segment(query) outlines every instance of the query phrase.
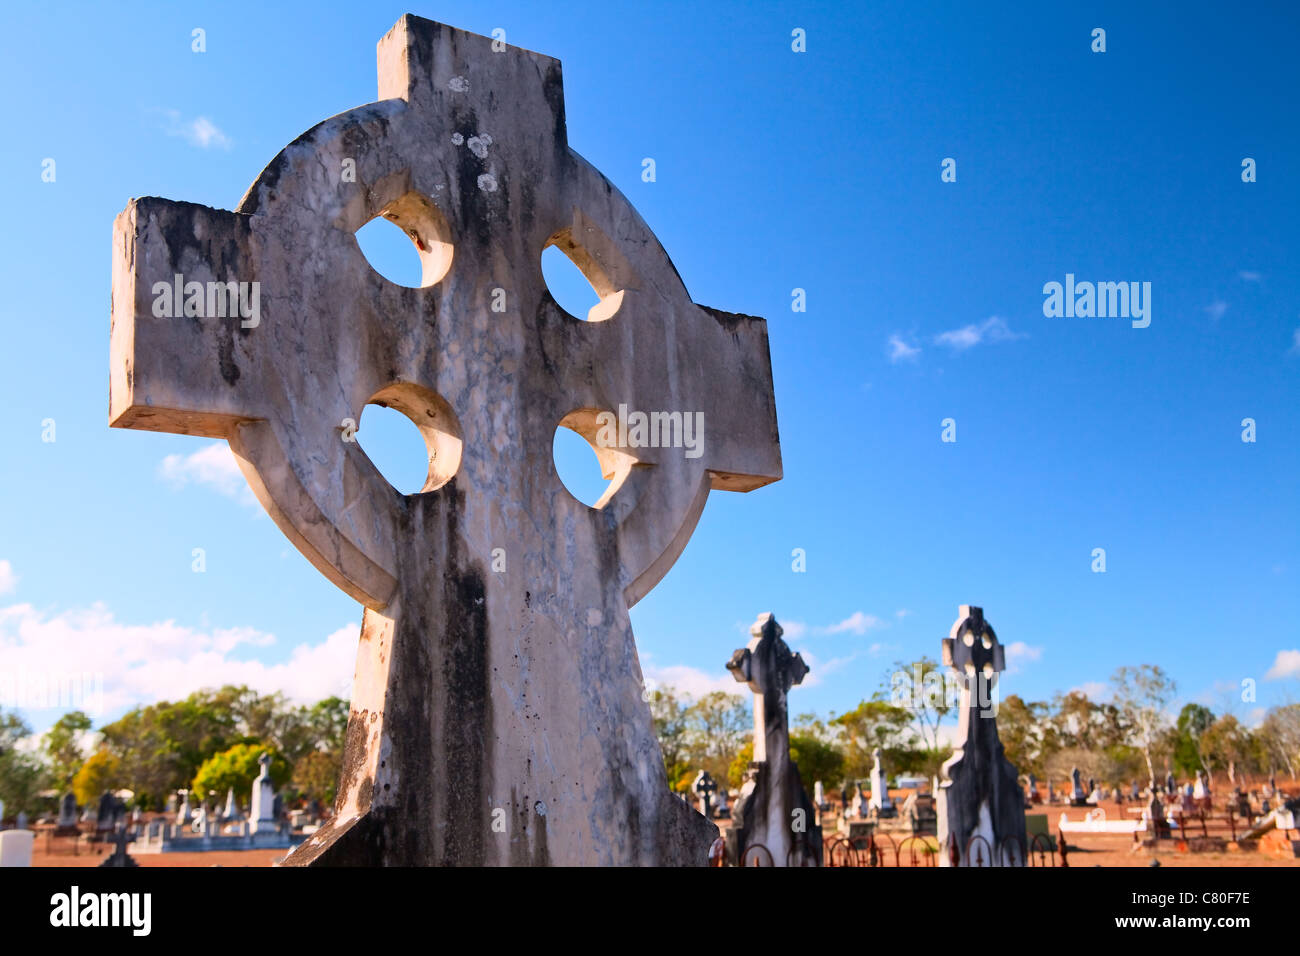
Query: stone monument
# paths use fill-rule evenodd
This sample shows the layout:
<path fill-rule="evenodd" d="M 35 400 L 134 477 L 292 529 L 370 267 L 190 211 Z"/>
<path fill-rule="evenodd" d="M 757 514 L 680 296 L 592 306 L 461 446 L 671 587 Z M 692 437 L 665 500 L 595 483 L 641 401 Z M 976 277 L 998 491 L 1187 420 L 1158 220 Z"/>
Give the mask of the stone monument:
<path fill-rule="evenodd" d="M 958 725 L 952 757 L 944 763 L 937 796 L 939 859 L 941 866 L 969 865 L 967 849 L 976 835 L 987 841 L 992 865 L 1025 865 L 1026 833 L 1023 793 L 1016 768 L 1006 759 L 996 726 L 996 675 L 1005 668 L 1004 650 L 979 607 L 963 606 L 943 645 L 943 663 L 956 672 L 961 688 Z"/>
<path fill-rule="evenodd" d="M 253 783 L 251 798 L 250 819 L 250 832 L 254 834 L 278 832 L 279 826 L 274 813 L 275 797 L 274 786 L 270 775 L 271 757 L 264 753 L 259 756 L 260 773 Z"/>
<path fill-rule="evenodd" d="M 882 750 L 878 747 L 873 750 L 873 758 L 874 762 L 871 774 L 870 809 L 875 816 L 881 818 L 892 818 L 898 813 L 889 795 L 887 779 L 882 766 Z"/>
<path fill-rule="evenodd" d="M 57 820 L 57 829 L 61 831 L 76 829 L 78 824 L 77 804 L 75 794 L 67 791 L 60 800 L 59 813 Z"/>
<path fill-rule="evenodd" d="M 775 866 L 805 863 L 820 865 L 822 852 L 821 828 L 816 822 L 815 809 L 802 784 L 799 772 L 789 753 L 788 696 L 791 687 L 800 683 L 809 670 L 800 655 L 791 651 L 782 638 L 783 631 L 772 614 L 762 614 L 750 628 L 751 638 L 747 646 L 736 651 L 726 666 L 736 680 L 746 684 L 754 695 L 753 758 L 747 780 L 733 809 L 733 825 L 727 832 L 729 859 L 743 862 L 747 848 L 758 843 L 767 849 Z"/>
<path fill-rule="evenodd" d="M 712 796 L 719 788 L 709 773 L 702 768 L 693 782 L 692 789 L 699 799 L 698 810 L 707 819 L 712 817 Z"/>
<path fill-rule="evenodd" d="M 1071 792 L 1070 801 L 1073 806 L 1080 807 L 1088 805 L 1088 794 L 1084 789 L 1079 768 L 1073 767 L 1071 774 Z"/>
<path fill-rule="evenodd" d="M 747 492 L 779 479 L 782 471 L 765 321 L 695 305 L 663 247 L 626 198 L 568 145 L 559 61 L 408 14 L 378 44 L 379 101 L 329 118 L 294 140 L 265 168 L 233 212 L 156 198 L 133 199 L 115 221 L 109 424 L 227 440 L 255 495 L 285 535 L 326 577 L 365 607 L 336 812 L 285 864 L 491 865 L 704 864 L 717 829 L 669 793 L 627 610 L 652 589 L 682 553 L 712 490 Z M 389 485 L 354 439 L 366 404 L 388 406 L 410 417 L 425 439 L 429 468 L 421 492 L 405 496 Z M 419 289 L 393 284 L 372 270 L 355 239 L 356 230 L 381 216 L 408 234 L 424 265 Z M 572 428 L 590 442 L 611 485 L 594 508 L 571 498 L 551 464 L 556 426 Z M 548 293 L 538 260 L 550 245 L 568 254 L 601 299 L 585 318 L 567 314 Z M 705 428 L 688 448 L 687 421 Z"/>

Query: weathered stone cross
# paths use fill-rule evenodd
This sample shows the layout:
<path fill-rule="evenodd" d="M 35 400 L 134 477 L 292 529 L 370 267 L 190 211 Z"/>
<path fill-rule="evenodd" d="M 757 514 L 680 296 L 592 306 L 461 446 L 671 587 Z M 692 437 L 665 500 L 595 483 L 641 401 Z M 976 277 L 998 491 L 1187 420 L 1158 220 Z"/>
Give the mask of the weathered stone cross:
<path fill-rule="evenodd" d="M 781 478 L 781 464 L 765 322 L 694 305 L 663 248 L 624 196 L 567 145 L 560 63 L 554 59 L 407 15 L 378 44 L 380 101 L 330 118 L 292 142 L 269 164 L 233 212 L 153 198 L 133 200 L 115 223 L 110 424 L 227 439 L 257 497 L 292 543 L 329 579 L 365 606 L 337 815 L 290 863 L 481 864 L 704 864 L 716 828 L 668 792 L 627 612 L 670 569 L 692 533 L 711 489 L 748 491 Z M 645 414 L 703 413 L 703 454 L 687 456 L 682 447 L 595 447 L 611 488 L 593 510 L 569 496 L 554 470 L 551 451 L 556 425 L 568 426 L 598 445 L 598 415 L 623 406 Z M 390 406 L 410 416 L 426 439 L 430 466 L 423 492 L 405 497 L 389 486 L 351 436 L 367 402 Z M 353 234 L 377 215 L 401 225 L 418 248 L 424 268 L 421 288 L 398 287 L 371 270 Z M 586 322 L 565 313 L 547 293 L 539 258 L 549 244 L 563 248 L 602 296 Z M 222 312 L 253 304 L 235 319 L 210 316 L 213 300 Z"/>
<path fill-rule="evenodd" d="M 1005 652 L 979 606 L 962 606 L 948 638 L 942 641 L 943 663 L 955 671 L 961 686 L 958 729 L 952 756 L 944 763 L 936 803 L 941 866 L 952 865 L 955 848 L 958 865 L 974 865 L 974 855 L 992 856 L 991 865 L 1026 865 L 1024 801 L 1015 767 L 1006 759 L 996 726 L 996 675 L 1005 669 Z M 971 849 L 972 860 L 966 858 L 974 836 L 983 837 L 989 847 Z"/>
<path fill-rule="evenodd" d="M 726 666 L 736 681 L 745 683 L 754 694 L 754 720 L 753 753 L 750 776 L 732 814 L 735 824 L 728 833 L 733 860 L 743 860 L 746 845 L 758 843 L 768 848 L 775 866 L 785 866 L 795 843 L 815 845 L 820 860 L 820 831 L 815 825 L 814 809 L 789 754 L 788 693 L 792 686 L 800 684 L 809 671 L 800 654 L 792 652 L 782 638 L 783 630 L 771 613 L 760 615 L 750 629 L 751 639 L 746 647 L 737 649 Z"/>

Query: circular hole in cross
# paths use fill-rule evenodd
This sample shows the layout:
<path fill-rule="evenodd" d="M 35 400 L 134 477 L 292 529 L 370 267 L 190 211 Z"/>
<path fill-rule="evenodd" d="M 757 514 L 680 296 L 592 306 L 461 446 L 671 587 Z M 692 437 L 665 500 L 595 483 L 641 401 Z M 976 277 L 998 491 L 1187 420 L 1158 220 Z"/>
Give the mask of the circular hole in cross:
<path fill-rule="evenodd" d="M 355 233 L 355 240 L 372 269 L 395 284 L 411 288 L 427 288 L 441 280 L 450 269 L 453 253 L 449 227 L 441 213 L 430 200 L 416 192 L 410 191 L 385 206 Z"/>
<path fill-rule="evenodd" d="M 358 444 L 387 481 L 401 494 L 414 494 L 434 491 L 451 479 L 459 468 L 462 451 L 462 440 L 458 419 L 448 403 L 431 390 L 409 383 L 398 383 L 382 389 L 373 396 L 363 410 L 356 434 Z"/>
<path fill-rule="evenodd" d="M 594 256 L 585 248 L 573 239 L 571 231 L 566 229 L 552 236 L 542 251 L 541 260 L 542 274 L 552 298 L 571 316 L 589 321 L 601 321 L 611 318 L 622 305 L 624 290 L 616 288 Z"/>
<path fill-rule="evenodd" d="M 553 459 L 556 472 L 565 488 L 575 499 L 592 508 L 601 508 L 613 497 L 637 461 L 634 456 L 602 442 L 598 409 L 583 408 L 566 415 L 557 426 L 553 441 Z"/>

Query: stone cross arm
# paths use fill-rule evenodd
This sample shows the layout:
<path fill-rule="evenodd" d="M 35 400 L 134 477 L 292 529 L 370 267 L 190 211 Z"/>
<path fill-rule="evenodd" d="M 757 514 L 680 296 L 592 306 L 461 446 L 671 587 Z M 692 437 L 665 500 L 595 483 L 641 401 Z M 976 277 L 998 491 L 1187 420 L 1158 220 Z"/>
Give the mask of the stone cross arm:
<path fill-rule="evenodd" d="M 505 527 L 544 513 L 585 514 L 585 506 L 565 500 L 553 468 L 538 477 L 537 459 L 549 460 L 555 427 L 570 427 L 592 442 L 610 484 L 599 525 L 627 604 L 634 604 L 667 572 L 689 539 L 711 489 L 747 491 L 782 477 L 766 324 L 762 319 L 696 306 L 658 240 L 626 198 L 567 144 L 561 64 L 549 57 L 407 15 L 379 43 L 380 101 L 329 118 L 291 143 L 264 170 L 233 212 L 151 197 L 131 201 L 114 226 L 110 394 L 110 425 L 227 439 L 254 493 L 292 542 L 332 581 L 370 609 L 388 605 L 400 573 L 396 547 L 408 506 L 350 437 L 366 404 L 387 405 L 411 417 L 424 438 L 429 464 L 425 495 L 451 483 L 467 514 L 497 510 L 504 490 L 517 497 L 499 520 Z M 378 216 L 393 222 L 411 238 L 423 265 L 419 287 L 397 286 L 371 269 L 354 236 L 359 228 Z M 584 321 L 561 310 L 546 288 L 539 257 L 552 244 L 564 250 L 588 278 L 601 300 Z M 602 422 L 625 411 L 653 423 L 648 436 L 633 427 L 602 435 Z"/>

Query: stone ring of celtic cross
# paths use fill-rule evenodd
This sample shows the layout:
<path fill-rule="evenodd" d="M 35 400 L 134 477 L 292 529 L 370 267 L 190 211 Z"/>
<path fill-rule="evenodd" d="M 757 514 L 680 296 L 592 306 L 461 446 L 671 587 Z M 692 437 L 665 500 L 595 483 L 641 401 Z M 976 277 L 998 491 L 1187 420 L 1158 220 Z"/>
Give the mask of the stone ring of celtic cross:
<path fill-rule="evenodd" d="M 766 322 L 694 304 L 662 246 L 626 198 L 568 145 L 559 61 L 407 15 L 379 43 L 379 101 L 329 118 L 290 143 L 261 173 L 233 212 L 155 198 L 134 199 L 115 222 L 110 391 L 111 425 L 226 439 L 256 496 L 286 536 L 328 579 L 365 606 L 336 819 L 289 862 L 611 863 L 704 861 L 714 830 L 668 793 L 627 611 L 661 579 L 685 548 L 712 490 L 749 491 L 782 477 Z M 403 496 L 386 481 L 354 439 L 361 411 L 370 402 L 396 408 L 417 424 L 429 452 L 422 492 Z M 611 488 L 594 509 L 572 498 L 558 477 L 550 452 L 557 424 L 571 427 L 592 443 Z M 401 286 L 376 273 L 356 242 L 356 232 L 378 216 L 403 228 L 421 256 L 420 285 Z M 557 245 L 580 267 L 601 299 L 584 322 L 560 309 L 546 287 L 539 256 Z"/>

